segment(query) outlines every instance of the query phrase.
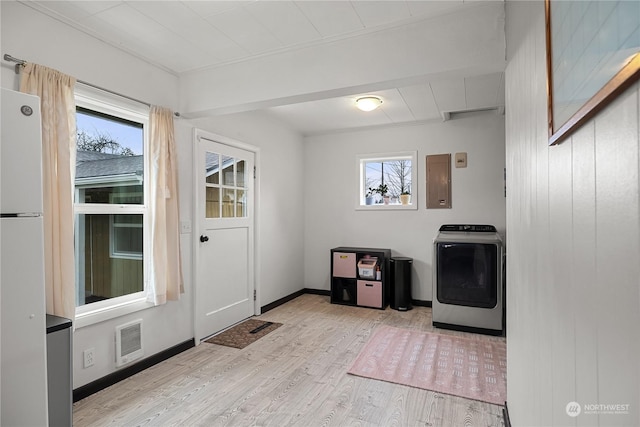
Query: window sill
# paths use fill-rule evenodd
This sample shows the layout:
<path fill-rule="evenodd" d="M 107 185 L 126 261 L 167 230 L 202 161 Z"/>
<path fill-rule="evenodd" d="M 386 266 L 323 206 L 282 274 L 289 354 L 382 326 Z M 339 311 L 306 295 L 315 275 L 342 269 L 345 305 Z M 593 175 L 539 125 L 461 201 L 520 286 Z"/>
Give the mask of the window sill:
<path fill-rule="evenodd" d="M 82 313 L 76 314 L 74 324 L 76 329 L 85 327 L 116 318 L 132 313 L 153 307 L 155 306 L 144 298 L 139 298 L 134 300 L 133 300 L 111 305 Z"/>
<path fill-rule="evenodd" d="M 417 210 L 417 205 L 415 204 L 404 205 L 398 204 L 390 204 L 386 205 L 382 204 L 377 204 L 373 205 L 357 205 L 356 210 L 365 211 L 369 211 L 392 210 Z"/>

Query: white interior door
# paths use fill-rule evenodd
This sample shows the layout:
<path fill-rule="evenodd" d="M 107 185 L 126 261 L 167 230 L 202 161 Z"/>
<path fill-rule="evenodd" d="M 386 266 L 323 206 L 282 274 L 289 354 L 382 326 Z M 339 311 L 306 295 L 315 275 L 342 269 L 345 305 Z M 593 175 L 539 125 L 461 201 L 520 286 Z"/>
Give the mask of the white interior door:
<path fill-rule="evenodd" d="M 196 136 L 195 150 L 196 166 L 196 245 L 195 324 L 196 342 L 203 339 L 253 315 L 255 294 L 254 263 L 254 174 L 255 152 L 211 140 L 201 136 Z"/>

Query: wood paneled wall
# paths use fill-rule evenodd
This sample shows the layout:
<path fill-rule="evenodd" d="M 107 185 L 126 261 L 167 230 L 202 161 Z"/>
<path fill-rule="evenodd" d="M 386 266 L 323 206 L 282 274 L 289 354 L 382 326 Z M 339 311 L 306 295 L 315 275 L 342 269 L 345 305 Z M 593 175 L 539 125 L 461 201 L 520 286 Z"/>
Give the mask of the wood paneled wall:
<path fill-rule="evenodd" d="M 544 2 L 507 2 L 507 31 L 508 63 L 506 76 L 507 260 L 508 405 L 512 425 L 607 425 L 640 425 L 640 364 L 637 359 L 640 352 L 640 291 L 639 108 L 640 87 L 637 83 L 560 146 L 547 146 L 547 122 L 544 14 Z M 629 405 L 627 414 L 604 413 L 601 409 L 589 414 L 589 405 Z M 581 405 L 582 413 L 576 417 L 568 417 L 565 405 L 574 401 Z"/>

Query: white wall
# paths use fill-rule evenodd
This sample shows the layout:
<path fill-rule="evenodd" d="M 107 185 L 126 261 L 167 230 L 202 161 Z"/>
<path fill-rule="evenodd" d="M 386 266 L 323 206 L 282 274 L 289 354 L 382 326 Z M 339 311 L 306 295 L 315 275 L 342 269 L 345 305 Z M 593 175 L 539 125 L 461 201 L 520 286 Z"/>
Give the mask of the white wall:
<path fill-rule="evenodd" d="M 91 83 L 149 102 L 174 108 L 177 104 L 177 78 L 138 59 L 47 17 L 17 2 L 1 2 L 2 14 L 2 37 L 1 52 L 54 68 Z M 146 357 L 194 337 L 192 329 L 191 272 L 187 267 L 184 273 L 186 292 L 180 302 L 170 302 L 163 306 L 145 310 L 98 324 L 77 329 L 74 335 L 74 389 L 115 371 L 114 327 L 134 319 L 142 318 L 144 323 L 143 343 Z M 177 141 L 180 170 L 191 172 L 191 128 L 178 121 Z M 2 61 L 2 87 L 18 89 L 18 77 L 14 73 L 12 65 Z M 82 350 L 95 347 L 95 366 L 86 369 L 82 368 Z M 186 266 L 190 264 L 191 250 L 190 235 L 182 235 L 182 248 Z M 180 190 L 185 191 L 190 184 L 190 175 L 185 179 L 179 179 Z M 186 201 L 182 200 L 182 212 Z"/>
<path fill-rule="evenodd" d="M 257 279 L 259 283 L 259 304 L 264 305 L 303 288 L 303 172 L 302 137 L 269 118 L 256 112 L 201 120 L 197 125 L 203 129 L 245 142 L 259 147 L 259 174 L 261 189 L 258 234 L 259 253 Z M 2 2 L 2 52 L 51 67 L 93 84 L 149 102 L 175 108 L 177 104 L 177 78 L 138 59 L 15 2 Z M 134 319 L 142 318 L 144 323 L 143 345 L 148 356 L 178 344 L 193 337 L 192 290 L 192 234 L 181 235 L 185 286 L 185 292 L 180 301 L 145 310 L 98 324 L 77 329 L 74 335 L 74 389 L 115 371 L 114 327 Z M 193 180 L 193 124 L 180 118 L 176 123 L 176 139 L 178 147 L 180 202 L 181 220 L 192 220 Z M 18 89 L 18 77 L 14 74 L 12 66 L 2 62 L 2 87 Z M 82 350 L 94 347 L 96 358 L 94 367 L 82 369 Z"/>
<path fill-rule="evenodd" d="M 178 100 L 178 82 L 176 77 L 137 58 L 46 16 L 22 4 L 12 1 L 1 1 L 2 11 L 2 54 L 9 54 L 15 57 L 50 67 L 73 76 L 81 80 L 148 102 L 165 106 L 177 110 Z M 2 87 L 18 90 L 18 79 L 13 70 L 13 63 L 2 60 Z"/>
<path fill-rule="evenodd" d="M 201 120 L 197 125 L 202 128 L 259 147 L 261 196 L 258 229 L 259 252 L 257 278 L 259 285 L 258 302 L 265 305 L 303 288 L 303 171 L 302 138 L 276 121 L 255 112 Z M 162 105 L 175 109 L 178 104 L 177 78 L 149 64 L 67 26 L 17 2 L 2 2 L 2 52 L 57 69 L 85 81 L 150 103 Z M 193 338 L 192 237 L 190 233 L 181 235 L 185 292 L 180 301 L 77 329 L 74 334 L 74 389 L 115 371 L 114 327 L 142 317 L 144 330 L 143 343 L 146 357 Z M 193 220 L 193 123 L 179 118 L 176 122 L 176 137 L 178 155 L 181 220 Z M 17 90 L 20 77 L 15 75 L 12 64 L 2 61 L 2 86 Z M 95 348 L 95 366 L 86 369 L 82 368 L 82 351 L 89 348 Z"/>
<path fill-rule="evenodd" d="M 391 248 L 393 256 L 406 256 L 414 259 L 412 299 L 432 301 L 432 241 L 441 225 L 447 223 L 481 223 L 494 224 L 504 236 L 505 227 L 504 168 L 504 117 L 494 113 L 474 114 L 447 122 L 382 128 L 363 131 L 308 137 L 305 144 L 305 288 L 330 290 L 330 249 L 339 246 L 349 246 Z M 357 154 L 418 150 L 418 184 L 413 186 L 413 198 L 417 196 L 418 209 L 401 211 L 355 211 L 358 183 Z M 452 209 L 426 209 L 425 182 L 425 155 L 468 152 L 468 168 L 452 168 Z"/>
<path fill-rule="evenodd" d="M 640 351 L 640 267 L 639 138 L 640 116 L 638 109 L 640 89 L 637 83 L 559 146 L 547 147 L 547 118 L 544 1 L 531 2 L 508 2 L 507 7 L 508 64 L 506 72 L 506 149 L 508 181 L 507 216 L 508 239 L 507 278 L 508 407 L 512 424 L 520 426 L 590 425 L 640 425 L 640 378 L 638 358 Z M 586 414 L 587 405 L 629 404 L 629 414 Z M 573 419 L 566 414 L 566 405 L 573 400 L 582 405 L 582 413 Z"/>
<path fill-rule="evenodd" d="M 192 261 L 192 234 L 181 234 L 181 250 L 183 262 L 183 275 L 185 290 L 179 301 L 170 301 L 164 305 L 144 310 L 97 324 L 76 329 L 73 338 L 73 369 L 74 389 L 116 371 L 115 358 L 114 328 L 133 320 L 143 319 L 143 336 L 144 358 L 193 338 L 193 301 L 191 259 Z M 179 178 L 178 182 L 181 220 L 190 220 L 192 178 L 191 180 L 192 160 L 192 126 L 179 120 L 175 123 Z M 83 349 L 95 348 L 95 366 L 83 369 Z"/>

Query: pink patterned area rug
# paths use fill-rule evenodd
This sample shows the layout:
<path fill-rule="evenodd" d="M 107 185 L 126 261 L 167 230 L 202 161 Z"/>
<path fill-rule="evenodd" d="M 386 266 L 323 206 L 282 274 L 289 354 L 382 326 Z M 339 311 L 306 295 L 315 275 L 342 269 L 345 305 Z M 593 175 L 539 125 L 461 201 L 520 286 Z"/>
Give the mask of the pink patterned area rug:
<path fill-rule="evenodd" d="M 504 406 L 506 399 L 506 344 L 502 341 L 487 341 L 385 326 L 379 326 L 356 359 L 348 373 L 359 376 L 392 382 Z"/>

